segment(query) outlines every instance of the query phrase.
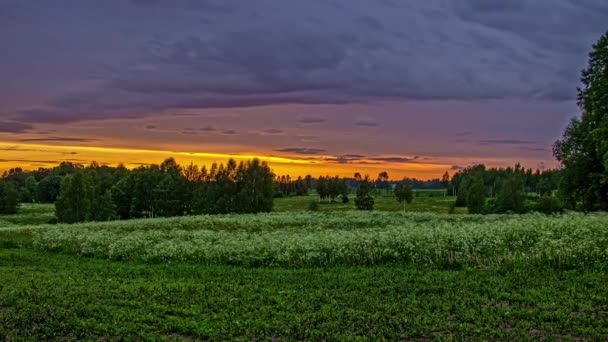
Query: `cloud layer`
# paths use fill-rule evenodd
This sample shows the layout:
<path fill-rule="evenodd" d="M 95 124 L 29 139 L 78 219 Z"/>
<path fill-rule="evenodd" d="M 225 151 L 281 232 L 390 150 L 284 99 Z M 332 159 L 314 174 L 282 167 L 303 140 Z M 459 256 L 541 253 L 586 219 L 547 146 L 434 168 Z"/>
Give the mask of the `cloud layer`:
<path fill-rule="evenodd" d="M 31 123 L 57 123 L 96 119 L 137 117 L 184 109 L 225 108 L 283 104 L 336 104 L 415 100 L 539 99 L 547 101 L 573 100 L 578 74 L 589 46 L 606 28 L 608 5 L 604 0 L 511 1 L 505 2 L 480 0 L 411 2 L 388 0 L 373 2 L 358 0 L 313 1 L 295 3 L 280 1 L 193 1 L 136 0 L 103 2 L 87 1 L 71 2 L 70 11 L 60 11 L 56 3 L 27 3 L 12 1 L 0 3 L 0 13 L 11 14 L 0 35 L 8 54 L 0 54 L 0 73 L 6 75 L 3 88 L 18 85 L 19 89 L 33 89 L 36 82 L 66 85 L 63 89 L 46 90 L 50 95 L 38 101 L 34 98 L 25 106 L 14 106 L 2 119 L 22 121 L 22 131 Z M 321 123 L 316 116 L 302 116 L 298 121 L 303 124 Z M 355 125 L 370 127 L 378 125 L 373 120 L 360 120 Z M 1 131 L 19 131 L 18 126 L 1 123 Z M 34 58 L 41 52 L 48 52 L 49 59 Z M 48 32 L 39 34 L 48 25 Z"/>

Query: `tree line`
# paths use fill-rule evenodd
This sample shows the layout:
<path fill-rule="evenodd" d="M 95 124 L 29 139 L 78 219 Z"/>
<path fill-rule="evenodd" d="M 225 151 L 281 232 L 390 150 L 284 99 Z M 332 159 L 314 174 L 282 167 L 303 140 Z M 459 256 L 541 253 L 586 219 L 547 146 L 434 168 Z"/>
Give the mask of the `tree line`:
<path fill-rule="evenodd" d="M 253 213 L 271 211 L 273 206 L 274 184 L 274 175 L 267 164 L 256 159 L 238 163 L 231 158 L 226 164 L 213 164 L 210 169 L 192 164 L 184 167 L 176 163 L 172 157 L 157 165 L 143 166 L 130 170 L 121 165 L 114 167 L 93 163 L 86 167 L 74 164 L 63 163 L 52 169 L 27 172 L 16 168 L 5 173 L 0 184 L 0 196 L 11 197 L 11 209 L 5 212 L 16 212 L 16 202 L 29 202 L 34 201 L 55 203 L 57 219 L 62 222 L 74 223 L 93 220 L 98 221 L 121 219 L 176 216 L 194 214 Z M 36 183 L 37 198 L 24 193 L 23 186 L 32 182 L 27 179 L 33 179 Z M 8 202 L 1 197 L 3 204 Z M 44 178 L 37 181 L 36 176 Z"/>
<path fill-rule="evenodd" d="M 485 165 L 479 164 L 464 169 L 454 174 L 448 186 L 448 194 L 456 196 L 455 206 L 467 207 L 470 213 L 504 213 L 508 212 L 521 213 L 532 211 L 539 211 L 547 213 L 561 211 L 564 207 L 559 199 L 557 191 L 561 172 L 560 170 L 548 170 L 541 172 L 540 170 L 524 169 L 518 163 L 514 167 L 486 169 Z"/>

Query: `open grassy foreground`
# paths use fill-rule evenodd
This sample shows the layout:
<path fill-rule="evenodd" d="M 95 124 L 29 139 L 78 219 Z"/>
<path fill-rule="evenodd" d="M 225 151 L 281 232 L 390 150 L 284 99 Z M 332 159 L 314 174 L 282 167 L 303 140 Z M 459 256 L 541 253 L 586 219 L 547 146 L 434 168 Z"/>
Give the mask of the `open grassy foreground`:
<path fill-rule="evenodd" d="M 608 337 L 608 276 L 601 268 L 589 267 L 566 271 L 545 267 L 497 267 L 453 270 L 396 266 L 309 268 L 251 268 L 173 263 L 151 265 L 134 262 L 118 262 L 22 249 L 0 249 L 0 340 L 171 340 L 175 339 L 234 340 L 344 340 L 359 339 L 481 340 L 526 340 L 530 339 L 563 340 L 591 339 L 604 340 Z"/>
<path fill-rule="evenodd" d="M 348 340 L 357 339 L 422 340 L 608 340 L 608 215 L 571 213 L 559 216 L 529 215 L 442 215 L 430 213 L 364 212 L 347 211 L 327 213 L 292 212 L 249 215 L 201 216 L 62 225 L 17 225 L 6 221 L 0 229 L 0 340 L 274 340 Z"/>

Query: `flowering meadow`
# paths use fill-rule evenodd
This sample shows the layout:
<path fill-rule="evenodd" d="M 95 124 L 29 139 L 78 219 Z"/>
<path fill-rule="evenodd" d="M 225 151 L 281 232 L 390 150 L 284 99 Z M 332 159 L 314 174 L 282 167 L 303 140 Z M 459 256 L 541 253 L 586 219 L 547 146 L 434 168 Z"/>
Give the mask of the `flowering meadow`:
<path fill-rule="evenodd" d="M 22 243 L 30 243 L 36 249 L 118 260 L 135 260 L 149 263 L 184 262 L 212 265 L 271 266 L 303 267 L 314 266 L 347 265 L 408 264 L 439 267 L 482 266 L 521 263 L 536 265 L 542 264 L 560 268 L 571 268 L 592 264 L 603 267 L 608 265 L 608 215 L 572 213 L 556 216 L 546 216 L 537 214 L 521 215 L 456 216 L 420 213 L 344 212 L 331 214 L 315 213 L 278 213 L 251 215 L 198 216 L 161 219 L 151 219 L 68 225 L 50 225 L 0 228 L 0 236 L 21 236 Z"/>

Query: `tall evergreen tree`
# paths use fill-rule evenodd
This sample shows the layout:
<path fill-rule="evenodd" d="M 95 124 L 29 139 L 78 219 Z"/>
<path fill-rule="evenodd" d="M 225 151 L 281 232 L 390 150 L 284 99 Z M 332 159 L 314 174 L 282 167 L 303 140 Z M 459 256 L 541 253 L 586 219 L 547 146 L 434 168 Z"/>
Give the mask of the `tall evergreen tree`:
<path fill-rule="evenodd" d="M 562 139 L 556 142 L 553 147 L 554 154 L 564 167 L 560 189 L 562 196 L 572 208 L 579 200 L 586 210 L 608 210 L 608 33 L 605 33 L 593 47 L 589 56 L 588 65 L 582 72 L 581 81 L 583 85 L 578 91 L 578 103 L 583 115 L 579 118 L 573 118 L 563 134 Z"/>

